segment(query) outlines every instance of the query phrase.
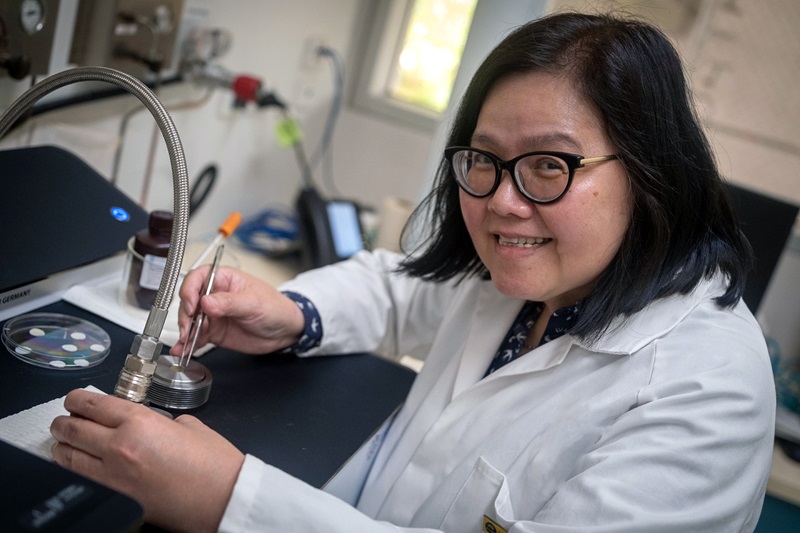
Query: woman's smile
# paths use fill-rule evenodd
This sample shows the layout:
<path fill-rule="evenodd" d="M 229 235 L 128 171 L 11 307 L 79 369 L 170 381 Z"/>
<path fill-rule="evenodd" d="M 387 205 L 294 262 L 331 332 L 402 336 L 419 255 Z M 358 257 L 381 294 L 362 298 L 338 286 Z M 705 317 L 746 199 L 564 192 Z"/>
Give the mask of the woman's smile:
<path fill-rule="evenodd" d="M 505 237 L 499 234 L 497 237 L 499 246 L 512 247 L 518 247 L 529 248 L 550 242 L 552 239 L 540 237 Z"/>

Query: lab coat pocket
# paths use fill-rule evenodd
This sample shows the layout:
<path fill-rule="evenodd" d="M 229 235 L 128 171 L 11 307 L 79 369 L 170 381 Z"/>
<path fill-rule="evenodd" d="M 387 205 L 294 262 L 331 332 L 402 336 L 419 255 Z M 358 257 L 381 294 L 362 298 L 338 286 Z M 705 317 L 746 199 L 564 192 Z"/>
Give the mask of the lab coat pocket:
<path fill-rule="evenodd" d="M 441 530 L 448 532 L 456 532 L 485 531 L 490 532 L 508 530 L 512 523 L 510 519 L 513 515 L 509 489 L 505 476 L 488 463 L 483 457 L 479 457 L 472 471 L 454 499 L 441 524 Z"/>

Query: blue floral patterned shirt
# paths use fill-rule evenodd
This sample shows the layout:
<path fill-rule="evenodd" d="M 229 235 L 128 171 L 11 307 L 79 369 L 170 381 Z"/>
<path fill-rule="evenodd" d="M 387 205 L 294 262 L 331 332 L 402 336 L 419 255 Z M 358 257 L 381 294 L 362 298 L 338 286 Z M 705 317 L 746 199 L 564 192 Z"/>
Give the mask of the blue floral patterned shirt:
<path fill-rule="evenodd" d="M 320 345 L 323 333 L 321 319 L 319 313 L 313 303 L 305 297 L 297 293 L 289 291 L 283 291 L 283 294 L 293 300 L 303 314 L 305 321 L 305 326 L 304 331 L 298 341 L 293 345 L 279 351 L 279 353 L 302 353 L 312 349 Z"/>
<path fill-rule="evenodd" d="M 543 310 L 544 306 L 541 302 L 528 301 L 523 306 L 515 320 L 486 372 L 485 376 L 490 374 L 514 360 L 531 349 L 525 346 L 525 340 L 532 326 Z M 563 335 L 571 329 L 577 318 L 578 310 L 578 304 L 557 309 L 550 318 L 538 346 L 540 346 Z"/>

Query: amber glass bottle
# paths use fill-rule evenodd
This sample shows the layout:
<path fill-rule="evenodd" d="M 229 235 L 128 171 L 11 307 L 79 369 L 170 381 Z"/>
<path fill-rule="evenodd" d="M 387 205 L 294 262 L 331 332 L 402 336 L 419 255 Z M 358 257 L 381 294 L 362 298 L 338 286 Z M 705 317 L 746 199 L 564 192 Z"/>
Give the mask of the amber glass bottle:
<path fill-rule="evenodd" d="M 148 228 L 139 231 L 135 235 L 131 257 L 126 292 L 129 302 L 145 309 L 152 308 L 162 278 L 170 245 L 170 239 L 173 222 L 173 215 L 171 211 L 157 210 L 150 214 Z"/>

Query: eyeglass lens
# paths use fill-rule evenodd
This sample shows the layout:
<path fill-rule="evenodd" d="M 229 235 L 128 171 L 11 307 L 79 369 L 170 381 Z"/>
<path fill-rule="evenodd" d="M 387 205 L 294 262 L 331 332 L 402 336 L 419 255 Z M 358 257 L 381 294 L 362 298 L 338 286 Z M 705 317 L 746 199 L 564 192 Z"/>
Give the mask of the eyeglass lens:
<path fill-rule="evenodd" d="M 551 200 L 561 195 L 568 185 L 570 172 L 568 164 L 562 159 L 554 155 L 542 154 L 534 154 L 517 160 L 513 170 L 515 180 L 526 195 L 532 198 L 543 201 Z M 462 150 L 453 154 L 452 159 L 453 171 L 458 182 L 467 192 L 479 196 L 485 196 L 492 192 L 496 182 L 500 176 L 500 168 L 499 163 L 486 155 L 479 152 L 468 150 Z"/>

